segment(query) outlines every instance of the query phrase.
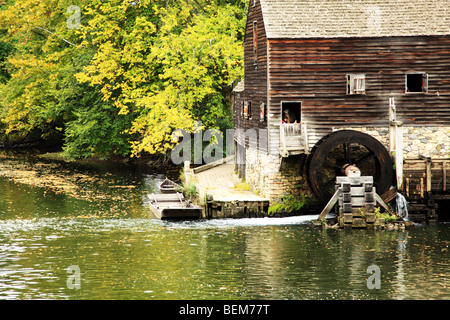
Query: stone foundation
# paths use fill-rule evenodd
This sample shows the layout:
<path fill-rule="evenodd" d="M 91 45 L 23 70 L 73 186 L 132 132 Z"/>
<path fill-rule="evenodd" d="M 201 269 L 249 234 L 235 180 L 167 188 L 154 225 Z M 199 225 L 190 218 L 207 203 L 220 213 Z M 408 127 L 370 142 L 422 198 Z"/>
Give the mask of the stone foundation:
<path fill-rule="evenodd" d="M 287 158 L 272 155 L 250 148 L 246 150 L 246 182 L 248 182 L 254 191 L 271 200 L 279 200 L 286 195 L 291 195 L 298 197 L 302 194 L 306 194 L 309 199 L 315 198 L 309 187 L 306 176 L 303 171 L 306 159 L 306 155 L 291 156 Z"/>

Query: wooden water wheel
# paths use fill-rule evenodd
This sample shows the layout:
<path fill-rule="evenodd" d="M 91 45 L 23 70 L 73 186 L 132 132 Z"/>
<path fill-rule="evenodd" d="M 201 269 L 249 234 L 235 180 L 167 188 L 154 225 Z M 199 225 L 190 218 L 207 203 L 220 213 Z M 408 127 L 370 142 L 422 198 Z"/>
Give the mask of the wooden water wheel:
<path fill-rule="evenodd" d="M 331 133 L 323 137 L 315 146 L 312 150 L 307 162 L 307 173 L 310 186 L 321 202 L 326 204 L 334 193 L 336 176 L 345 176 L 345 170 L 349 165 L 353 165 L 360 169 L 362 176 L 373 176 L 374 180 L 374 185 L 378 194 L 382 194 L 389 190 L 393 182 L 394 172 L 393 163 L 389 154 L 385 147 L 375 138 L 367 134 L 352 130 L 343 130 Z"/>

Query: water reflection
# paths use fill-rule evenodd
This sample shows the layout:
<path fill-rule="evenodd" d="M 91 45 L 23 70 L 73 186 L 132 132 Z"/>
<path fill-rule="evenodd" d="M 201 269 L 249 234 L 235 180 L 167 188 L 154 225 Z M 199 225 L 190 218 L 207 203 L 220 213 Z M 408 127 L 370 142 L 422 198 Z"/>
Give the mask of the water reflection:
<path fill-rule="evenodd" d="M 304 224 L 279 225 L 280 221 L 270 220 L 259 221 L 251 227 L 247 221 L 223 221 L 223 226 L 211 226 L 211 221 L 199 222 L 188 227 L 184 224 L 171 224 L 149 219 L 97 219 L 63 219 L 11 220 L 0 222 L 0 297 L 9 299 L 22 298 L 123 299 L 127 298 L 144 299 L 381 299 L 406 299 L 417 298 L 432 299 L 449 298 L 448 288 L 450 281 L 446 249 L 448 245 L 448 225 L 420 228 L 407 233 L 354 231 L 350 232 L 313 230 Z M 368 265 L 376 264 L 381 268 L 382 281 L 381 290 L 369 290 L 366 285 Z M 66 267 L 77 264 L 82 271 L 80 291 L 66 288 Z M 430 243 L 430 237 L 438 237 L 443 239 Z"/>
<path fill-rule="evenodd" d="M 0 178 L 0 299 L 450 299 L 449 287 L 450 283 L 448 253 L 450 238 L 450 225 L 420 226 L 406 232 L 357 230 L 347 231 L 311 229 L 308 222 L 318 216 L 310 216 L 283 218 L 234 219 L 181 222 L 166 222 L 149 218 L 145 195 L 155 189 L 165 176 L 146 172 L 116 172 L 108 176 L 106 171 L 94 171 L 93 176 L 102 175 L 102 182 L 95 182 L 88 188 L 92 198 L 80 198 L 59 193 L 51 189 L 27 185 Z M 367 268 L 372 265 L 379 266 L 381 273 L 381 289 L 371 291 L 367 286 Z M 67 267 L 77 265 L 81 272 L 81 290 L 67 288 Z M 132 180 L 136 188 L 125 188 Z"/>

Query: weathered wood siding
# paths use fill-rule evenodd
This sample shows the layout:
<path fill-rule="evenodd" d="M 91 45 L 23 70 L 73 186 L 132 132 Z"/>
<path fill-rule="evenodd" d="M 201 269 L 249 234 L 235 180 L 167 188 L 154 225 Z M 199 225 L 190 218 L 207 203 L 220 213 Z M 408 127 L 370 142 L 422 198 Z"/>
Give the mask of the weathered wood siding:
<path fill-rule="evenodd" d="M 268 40 L 269 50 L 269 111 L 271 124 L 281 123 L 281 101 L 302 101 L 302 121 L 308 123 L 310 145 L 314 145 L 325 133 L 331 131 L 333 127 L 376 126 L 387 126 L 389 118 L 389 97 L 396 97 L 397 117 L 409 126 L 442 125 L 450 125 L 450 36 L 428 36 L 422 37 L 311 39 L 272 39 Z M 409 72 L 423 72 L 428 74 L 428 93 L 405 93 L 405 75 Z M 365 87 L 365 95 L 346 95 L 346 74 L 366 74 Z M 256 74 L 246 73 L 246 80 L 250 83 L 262 80 Z M 274 139 L 280 134 L 272 129 L 270 139 Z"/>
<path fill-rule="evenodd" d="M 250 108 L 251 117 L 246 119 L 242 113 L 242 109 L 236 113 L 239 118 L 235 123 L 235 129 L 242 129 L 242 132 L 237 132 L 236 139 L 241 145 L 248 145 L 250 139 L 246 139 L 246 144 L 242 143 L 245 139 L 242 134 L 250 129 L 254 129 L 257 134 L 257 143 L 251 147 L 258 147 L 263 151 L 267 151 L 267 118 L 267 57 L 267 41 L 261 8 L 259 0 L 253 5 L 253 1 L 250 2 L 246 28 L 244 47 L 245 79 L 245 90 L 244 95 L 246 103 L 251 103 L 251 110 Z M 256 22 L 257 32 L 257 58 L 255 62 L 254 58 L 254 40 L 253 35 L 254 33 L 253 26 Z M 261 103 L 265 103 L 265 118 L 261 122 L 260 113 L 260 107 Z"/>

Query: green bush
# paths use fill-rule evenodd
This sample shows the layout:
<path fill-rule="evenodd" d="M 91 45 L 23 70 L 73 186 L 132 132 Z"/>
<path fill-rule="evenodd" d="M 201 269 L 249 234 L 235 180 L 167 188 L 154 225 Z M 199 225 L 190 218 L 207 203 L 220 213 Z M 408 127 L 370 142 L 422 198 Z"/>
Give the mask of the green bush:
<path fill-rule="evenodd" d="M 385 222 L 386 223 L 393 222 L 399 219 L 399 216 L 393 211 L 390 212 L 388 211 L 381 213 L 380 208 L 376 208 L 375 213 L 375 217 L 378 218 L 383 218 Z"/>
<path fill-rule="evenodd" d="M 289 214 L 300 211 L 303 207 L 304 208 L 307 203 L 307 196 L 303 194 L 302 193 L 299 200 L 295 197 L 291 195 L 285 196 L 282 198 L 280 202 L 276 202 L 272 203 L 269 207 L 268 212 L 269 215 L 282 214 Z"/>

